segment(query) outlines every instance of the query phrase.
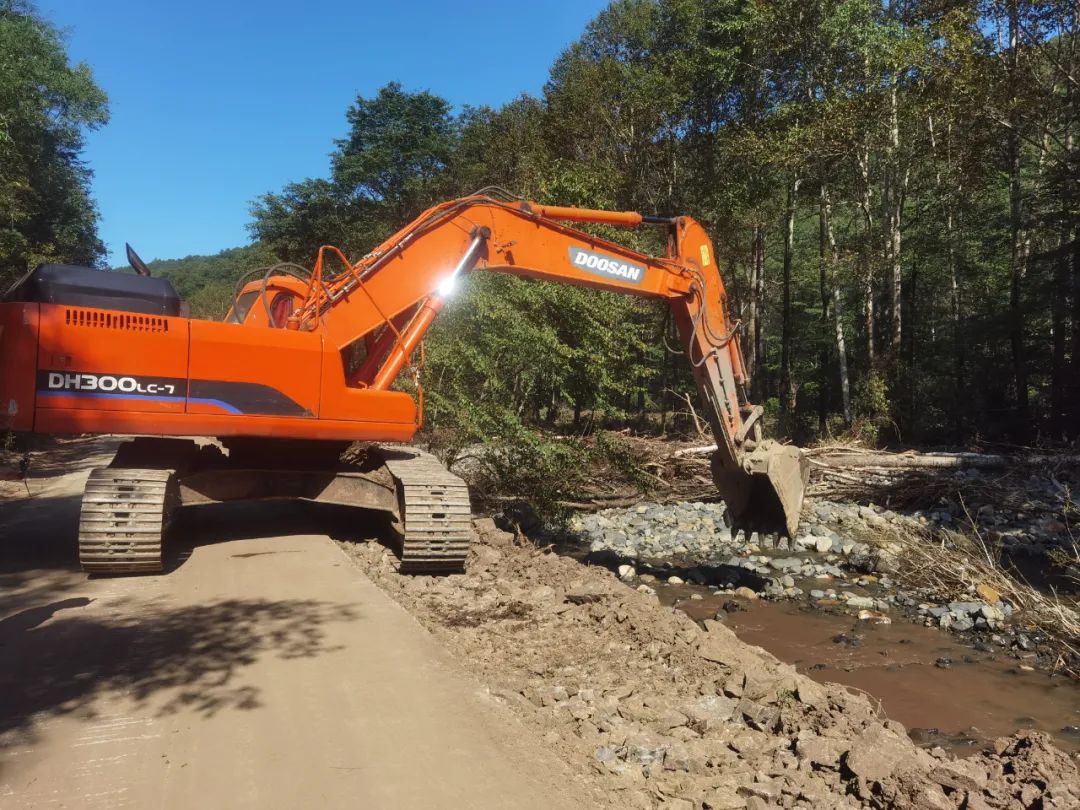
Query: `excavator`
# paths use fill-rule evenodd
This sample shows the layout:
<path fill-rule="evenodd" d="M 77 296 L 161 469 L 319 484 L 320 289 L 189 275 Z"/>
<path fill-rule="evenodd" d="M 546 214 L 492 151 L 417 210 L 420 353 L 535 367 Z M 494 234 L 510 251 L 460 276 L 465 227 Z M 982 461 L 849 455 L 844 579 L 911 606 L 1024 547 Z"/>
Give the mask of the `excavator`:
<path fill-rule="evenodd" d="M 168 279 L 154 278 L 129 250 L 136 275 L 64 265 L 40 265 L 0 298 L 0 428 L 46 434 L 119 434 L 128 436 L 109 465 L 90 472 L 81 504 L 78 541 L 81 568 L 94 575 L 162 572 L 164 534 L 178 507 L 250 499 L 289 498 L 359 507 L 386 513 L 398 537 L 401 573 L 439 574 L 464 570 L 471 533 L 471 508 L 466 484 L 429 454 L 409 445 L 422 423 L 423 393 L 418 362 L 425 334 L 467 272 L 485 270 L 666 301 L 717 445 L 710 462 L 712 477 L 735 526 L 794 535 L 809 469 L 800 449 L 763 439 L 761 406 L 750 403 L 739 337 L 711 241 L 694 219 L 537 204 L 492 187 L 433 206 L 355 263 L 331 246 L 319 249 L 313 268 L 283 262 L 242 276 L 224 321 L 191 319 Z M 580 229 L 585 223 L 626 228 L 662 228 L 664 256 L 650 256 Z"/>

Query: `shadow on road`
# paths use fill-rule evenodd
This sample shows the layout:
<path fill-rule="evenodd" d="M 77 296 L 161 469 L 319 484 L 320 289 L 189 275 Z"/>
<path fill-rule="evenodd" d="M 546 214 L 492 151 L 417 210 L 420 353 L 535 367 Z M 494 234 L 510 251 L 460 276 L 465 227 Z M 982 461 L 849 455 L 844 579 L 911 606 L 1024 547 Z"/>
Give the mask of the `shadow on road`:
<path fill-rule="evenodd" d="M 77 538 L 81 493 L 37 497 L 0 503 L 0 750 L 34 740 L 36 726 L 58 716 L 93 717 L 100 698 L 117 694 L 162 714 L 184 710 L 206 716 L 228 709 L 245 710 L 260 706 L 259 689 L 242 676 L 260 657 L 307 658 L 335 651 L 326 640 L 326 624 L 358 619 L 355 606 L 315 600 L 233 599 L 169 608 L 137 599 L 138 582 L 120 578 L 103 607 L 99 588 L 78 567 Z M 301 504 L 285 503 L 233 504 L 188 510 L 166 539 L 167 572 L 176 568 L 200 547 L 247 537 L 281 537 L 327 533 L 330 528 L 368 523 L 352 509 L 329 515 Z M 244 553 L 242 545 L 235 556 L 242 559 L 288 549 Z M 136 586 L 129 597 L 115 598 L 129 586 Z"/>
<path fill-rule="evenodd" d="M 184 508 L 179 511 L 164 548 L 166 571 L 177 570 L 199 547 L 229 541 L 269 537 L 326 535 L 336 540 L 362 541 L 378 541 L 393 548 L 393 534 L 386 515 L 372 510 L 299 501 L 282 500 L 257 502 L 234 502 Z M 243 559 L 281 553 L 286 551 L 265 551 L 251 554 L 240 551 L 233 557 Z"/>
<path fill-rule="evenodd" d="M 122 694 L 141 705 L 151 705 L 159 715 L 186 709 L 207 717 L 225 709 L 252 709 L 260 706 L 258 686 L 239 682 L 241 672 L 265 654 L 285 659 L 308 658 L 337 650 L 326 641 L 325 625 L 359 618 L 355 606 L 307 600 L 232 599 L 209 604 L 146 612 L 145 607 L 121 603 L 107 615 L 83 613 L 93 600 L 76 597 L 26 609 L 0 621 L 0 749 L 31 739 L 34 726 L 52 716 L 74 714 L 81 718 L 93 718 L 95 699 L 106 693 Z"/>

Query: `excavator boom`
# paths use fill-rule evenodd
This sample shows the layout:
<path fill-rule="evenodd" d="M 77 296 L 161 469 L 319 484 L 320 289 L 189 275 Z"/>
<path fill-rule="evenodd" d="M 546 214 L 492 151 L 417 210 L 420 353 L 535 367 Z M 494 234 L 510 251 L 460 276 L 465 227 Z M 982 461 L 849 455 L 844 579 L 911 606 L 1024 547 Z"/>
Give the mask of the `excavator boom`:
<path fill-rule="evenodd" d="M 404 368 L 461 275 L 472 270 L 486 270 L 664 300 L 671 308 L 717 447 L 712 462 L 713 479 L 736 520 L 763 531 L 796 531 L 809 466 L 799 450 L 762 440 L 760 406 L 749 403 L 746 394 L 748 381 L 738 338 L 738 325 L 731 320 L 726 290 L 705 230 L 690 217 L 651 217 L 637 213 L 548 206 L 476 195 L 434 206 L 353 266 L 343 261 L 343 271 L 325 280 L 321 263 L 288 326 L 299 331 L 322 331 L 342 350 L 385 324 L 383 339 L 352 379 L 352 383 L 386 391 Z M 657 226 L 666 230 L 666 255 L 655 258 L 570 226 L 568 222 L 624 227 Z"/>

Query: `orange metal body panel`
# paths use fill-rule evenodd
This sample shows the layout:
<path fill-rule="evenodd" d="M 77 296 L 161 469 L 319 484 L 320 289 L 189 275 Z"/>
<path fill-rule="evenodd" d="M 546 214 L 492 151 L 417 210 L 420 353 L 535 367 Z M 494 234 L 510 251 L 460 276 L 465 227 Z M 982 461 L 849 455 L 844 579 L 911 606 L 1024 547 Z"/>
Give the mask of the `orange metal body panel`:
<path fill-rule="evenodd" d="M 3 372 L 0 376 L 0 427 L 11 430 L 29 430 L 33 429 L 37 348 L 39 319 L 39 305 L 35 303 L 0 304 L 0 368 Z"/>
<path fill-rule="evenodd" d="M 331 288 L 344 296 L 332 304 L 332 310 L 318 319 L 315 313 L 327 303 L 319 288 L 312 291 L 308 311 L 300 314 L 309 329 L 316 321 L 331 345 L 341 348 L 432 295 L 467 249 L 477 228 L 489 228 L 488 250 L 479 267 L 494 271 L 653 298 L 668 298 L 687 294 L 690 280 L 675 263 L 655 258 L 541 217 L 530 210 L 495 204 L 486 198 L 463 199 L 431 209 L 419 218 L 440 217 L 437 225 L 419 229 L 415 221 L 372 252 L 375 257 L 392 256 L 362 278 L 362 283 L 348 290 L 349 275 L 338 276 Z M 612 272 L 575 264 L 572 257 L 590 254 L 600 254 L 611 262 Z M 596 212 L 576 209 L 551 209 L 575 213 L 583 221 Z M 356 264 L 357 273 L 363 274 L 374 262 Z M 407 236 L 411 239 L 405 249 L 398 248 Z"/>
<path fill-rule="evenodd" d="M 39 407 L 36 412 L 35 431 L 45 433 L 116 433 L 138 435 L 201 436 L 249 436 L 317 440 L 409 442 L 417 429 L 415 424 L 405 423 L 269 417 L 248 415 L 241 418 L 225 413 L 200 415 L 44 408 Z"/>
<path fill-rule="evenodd" d="M 184 381 L 188 375 L 188 320 L 183 318 L 143 315 L 42 303 L 37 357 L 38 375 L 46 378 L 38 382 L 38 406 L 61 409 L 130 410 L 136 401 L 141 412 L 183 414 L 185 407 Z M 163 390 L 150 392 L 122 391 L 113 386 L 114 379 L 133 375 L 150 376 L 174 382 L 162 382 Z M 75 389 L 50 384 L 59 381 L 52 375 L 76 376 Z"/>
<path fill-rule="evenodd" d="M 409 441 L 418 426 L 418 408 L 410 395 L 400 391 L 383 391 L 371 388 L 347 387 L 340 353 L 328 349 L 324 352 L 320 420 L 345 420 L 370 421 L 391 424 L 408 428 L 407 438 L 400 438 L 401 432 L 395 432 L 395 438 L 388 436 L 365 436 L 369 440 Z"/>
<path fill-rule="evenodd" d="M 319 334 L 267 328 L 255 329 L 239 324 L 192 320 L 190 324 L 191 339 L 189 373 L 191 380 L 219 381 L 270 387 L 300 406 L 294 415 L 309 418 L 318 418 L 323 357 L 322 338 Z M 194 388 L 189 394 L 187 410 L 192 414 L 214 414 L 223 412 L 223 407 L 215 404 L 213 395 L 200 396 Z M 251 395 L 257 406 L 259 395 L 256 391 Z"/>

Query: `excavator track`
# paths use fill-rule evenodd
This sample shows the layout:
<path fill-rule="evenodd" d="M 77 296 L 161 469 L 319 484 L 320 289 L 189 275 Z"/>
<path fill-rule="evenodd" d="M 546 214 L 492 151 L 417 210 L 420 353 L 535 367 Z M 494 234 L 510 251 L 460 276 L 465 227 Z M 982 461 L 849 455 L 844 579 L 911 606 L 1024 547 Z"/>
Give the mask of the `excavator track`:
<path fill-rule="evenodd" d="M 178 491 L 173 470 L 117 468 L 107 467 L 93 470 L 88 479 L 82 501 L 79 529 L 79 550 L 82 569 L 88 573 L 103 574 L 151 573 L 162 571 L 162 538 L 170 517 L 178 502 Z"/>
<path fill-rule="evenodd" d="M 396 483 L 402 524 L 401 561 L 400 572 L 408 574 L 442 574 L 461 573 L 464 569 L 471 538 L 471 508 L 467 486 L 463 480 L 449 472 L 435 457 L 413 447 L 384 447 L 384 461 Z"/>

